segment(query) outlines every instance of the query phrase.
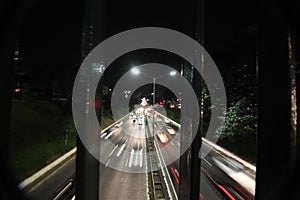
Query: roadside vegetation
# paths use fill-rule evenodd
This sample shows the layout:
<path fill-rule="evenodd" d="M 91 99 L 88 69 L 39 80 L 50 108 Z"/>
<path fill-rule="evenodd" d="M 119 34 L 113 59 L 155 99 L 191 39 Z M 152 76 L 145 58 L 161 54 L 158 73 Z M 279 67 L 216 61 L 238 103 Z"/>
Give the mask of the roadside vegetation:
<path fill-rule="evenodd" d="M 70 102 L 33 101 L 14 101 L 12 107 L 11 149 L 11 159 L 10 161 L 17 180 L 20 182 L 71 149 L 76 146 L 76 132 L 71 113 L 71 107 Z"/>
<path fill-rule="evenodd" d="M 244 74 L 245 72 L 236 71 L 241 74 L 237 77 L 244 77 L 240 80 L 228 81 L 226 86 L 231 89 L 227 93 L 227 109 L 222 120 L 224 120 L 223 126 L 218 129 L 216 134 L 219 134 L 217 144 L 222 147 L 230 151 L 245 160 L 255 165 L 256 163 L 256 148 L 257 126 L 257 114 L 256 91 L 257 91 L 256 84 L 256 77 L 252 74 Z M 202 125 L 204 138 L 210 122 L 211 110 L 210 96 L 206 87 L 204 87 L 202 91 L 203 105 L 204 112 L 203 113 L 203 118 Z M 164 108 L 165 108 L 168 118 L 180 124 L 180 109 L 170 108 L 169 104 L 165 104 Z"/>

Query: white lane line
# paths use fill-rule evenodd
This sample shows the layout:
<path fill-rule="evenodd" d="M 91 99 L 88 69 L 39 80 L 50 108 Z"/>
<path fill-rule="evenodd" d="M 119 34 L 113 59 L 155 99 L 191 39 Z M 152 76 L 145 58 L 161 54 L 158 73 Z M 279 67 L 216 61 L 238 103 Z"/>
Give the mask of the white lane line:
<path fill-rule="evenodd" d="M 201 158 L 210 166 L 211 166 L 213 165 L 204 158 Z"/>
<path fill-rule="evenodd" d="M 133 157 L 134 153 L 134 149 L 132 149 L 129 161 L 129 166 L 131 169 Z"/>
<path fill-rule="evenodd" d="M 74 160 L 74 153 L 76 153 L 77 149 L 76 147 L 74 148 L 65 154 L 54 161 L 37 172 L 20 183 L 18 184 L 18 188 L 21 189 L 25 188 L 26 187 L 31 184 L 42 176 L 49 172 L 54 168 L 58 166 L 58 164 L 59 164 L 65 160 L 67 160 L 67 162 L 70 162 L 73 158 Z M 30 189 L 30 191 L 37 187 L 37 186 L 43 182 L 45 181 L 43 179 L 40 183 L 34 186 Z M 65 164 L 56 169 L 58 170 L 64 166 Z"/>
<path fill-rule="evenodd" d="M 109 163 L 111 160 L 112 159 L 110 159 L 106 162 L 105 167 L 107 167 Z"/>
<path fill-rule="evenodd" d="M 126 158 L 125 167 L 128 165 L 128 158 Z"/>
<path fill-rule="evenodd" d="M 123 123 L 123 121 L 122 121 L 118 124 L 117 125 L 119 128 Z"/>
<path fill-rule="evenodd" d="M 134 166 L 137 166 L 138 162 L 138 159 L 137 152 L 135 152 L 135 156 L 134 159 L 135 157 L 134 162 Z M 137 149 L 137 151 L 138 151 L 138 150 Z"/>
<path fill-rule="evenodd" d="M 140 154 L 140 167 L 142 167 L 143 163 L 142 165 L 143 161 L 143 149 L 141 147 Z"/>
<path fill-rule="evenodd" d="M 111 135 L 116 131 L 114 130 L 110 132 L 104 139 L 107 140 L 110 136 L 111 138 Z"/>
<path fill-rule="evenodd" d="M 102 134 L 100 138 L 101 138 L 101 139 L 107 135 L 107 132 L 106 132 Z"/>
<path fill-rule="evenodd" d="M 169 192 L 169 196 L 172 200 L 172 197 L 169 186 L 166 179 L 166 174 L 169 180 L 169 182 L 172 188 L 173 192 L 174 195 L 176 200 L 178 200 L 178 198 L 176 194 L 176 191 L 173 184 L 165 163 L 164 160 L 163 156 L 157 144 L 157 140 L 155 138 L 154 143 L 154 145 L 156 150 L 158 159 L 162 166 L 162 171 L 164 178 L 167 188 L 168 194 Z M 166 172 L 163 171 L 166 170 Z"/>
<path fill-rule="evenodd" d="M 126 145 L 125 143 L 124 143 L 119 150 L 116 156 L 119 157 L 123 151 Z"/>
<path fill-rule="evenodd" d="M 171 142 L 170 142 L 173 147 L 174 145 L 173 141 L 172 140 Z"/>
<path fill-rule="evenodd" d="M 118 143 L 113 149 L 108 156 L 108 157 L 112 157 L 111 156 L 117 148 L 118 147 Z"/>

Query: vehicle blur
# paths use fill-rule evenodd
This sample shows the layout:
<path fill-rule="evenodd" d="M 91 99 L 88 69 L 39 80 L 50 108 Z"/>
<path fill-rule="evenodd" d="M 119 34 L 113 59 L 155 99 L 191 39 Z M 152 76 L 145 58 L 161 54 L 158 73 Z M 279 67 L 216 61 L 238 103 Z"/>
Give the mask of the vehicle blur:
<path fill-rule="evenodd" d="M 166 125 L 166 128 L 169 134 L 173 135 L 176 134 L 176 130 L 172 127 L 168 125 Z"/>
<path fill-rule="evenodd" d="M 157 134 L 157 136 L 161 143 L 167 143 L 168 142 L 168 138 L 166 134 L 163 132 L 161 132 Z"/>

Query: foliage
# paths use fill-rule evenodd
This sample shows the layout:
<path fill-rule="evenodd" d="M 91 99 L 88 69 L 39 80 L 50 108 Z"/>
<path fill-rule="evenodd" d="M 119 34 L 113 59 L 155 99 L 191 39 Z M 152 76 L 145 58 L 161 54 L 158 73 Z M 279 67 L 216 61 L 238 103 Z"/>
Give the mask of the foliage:
<path fill-rule="evenodd" d="M 255 135 L 256 133 L 257 121 L 256 108 L 249 105 L 246 98 L 242 98 L 232 103 L 231 104 L 228 108 L 225 115 L 224 123 L 223 127 L 219 128 L 216 133 L 220 134 L 221 139 L 225 138 L 229 139 L 233 141 L 237 139 L 236 138 L 240 136 L 251 135 Z"/>
<path fill-rule="evenodd" d="M 18 181 L 21 181 L 49 163 L 59 156 L 76 146 L 76 136 L 77 134 L 71 114 L 72 113 L 66 112 L 60 108 L 70 109 L 64 106 L 48 101 L 32 101 L 31 103 L 19 102 L 13 102 L 11 137 L 11 158 L 10 162 Z"/>

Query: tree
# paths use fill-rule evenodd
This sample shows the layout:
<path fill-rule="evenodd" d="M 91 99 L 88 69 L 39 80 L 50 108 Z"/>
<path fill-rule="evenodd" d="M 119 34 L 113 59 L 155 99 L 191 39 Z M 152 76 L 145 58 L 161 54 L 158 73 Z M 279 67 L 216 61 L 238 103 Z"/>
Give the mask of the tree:
<path fill-rule="evenodd" d="M 256 135 L 257 129 L 256 131 L 257 123 L 257 113 L 256 115 L 257 110 L 255 106 L 250 106 L 246 98 L 241 98 L 235 102 L 231 103 L 226 112 L 223 127 L 219 128 L 217 131 L 218 134 L 220 134 L 220 139 L 228 139 L 232 141 L 238 140 L 246 137 Z"/>

